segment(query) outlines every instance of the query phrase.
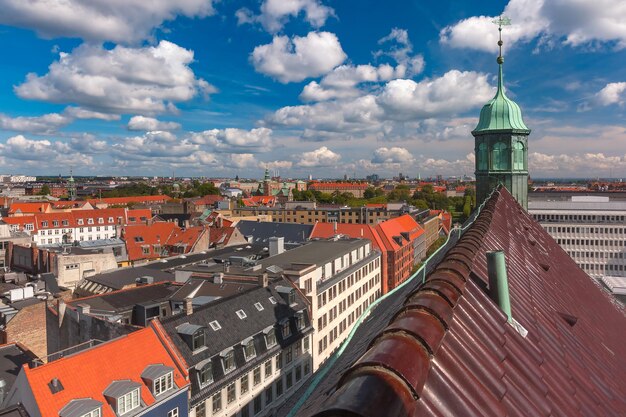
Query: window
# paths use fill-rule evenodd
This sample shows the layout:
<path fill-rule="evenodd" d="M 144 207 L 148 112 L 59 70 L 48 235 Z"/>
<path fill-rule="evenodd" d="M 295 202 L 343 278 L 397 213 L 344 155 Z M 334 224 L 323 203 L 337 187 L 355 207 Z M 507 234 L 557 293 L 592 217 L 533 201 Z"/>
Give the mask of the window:
<path fill-rule="evenodd" d="M 236 388 L 234 383 L 227 387 L 227 404 L 230 404 L 235 401 L 236 397 Z"/>
<path fill-rule="evenodd" d="M 263 311 L 264 309 L 262 305 L 258 302 L 254 304 L 255 308 L 259 311 Z"/>
<path fill-rule="evenodd" d="M 266 346 L 268 349 L 276 345 L 277 341 L 276 340 L 276 335 L 274 330 L 272 327 L 272 329 L 268 331 L 265 335 Z"/>
<path fill-rule="evenodd" d="M 258 395 L 258 396 L 254 398 L 254 405 L 253 403 L 254 413 L 255 415 L 261 412 L 262 408 L 262 399 L 260 395 Z"/>
<path fill-rule="evenodd" d="M 276 299 L 272 296 L 268 298 L 270 299 L 269 300 L 271 304 L 275 304 L 277 303 Z"/>
<path fill-rule="evenodd" d="M 221 410 L 222 406 L 222 395 L 221 391 L 212 396 L 212 407 L 213 413 L 216 413 Z"/>
<path fill-rule="evenodd" d="M 298 365 L 295 370 L 295 376 L 296 382 L 299 382 L 301 380 L 302 376 L 302 370 L 300 365 Z"/>
<path fill-rule="evenodd" d="M 276 369 L 279 370 L 282 368 L 282 353 L 279 353 L 276 358 Z"/>
<path fill-rule="evenodd" d="M 240 381 L 240 394 L 242 395 L 248 392 L 249 388 L 249 377 L 247 373 L 246 375 L 241 378 Z"/>
<path fill-rule="evenodd" d="M 114 218 L 113 217 L 109 217 L 108 219 L 108 223 L 112 223 L 114 222 Z"/>
<path fill-rule="evenodd" d="M 523 143 L 519 142 L 515 142 L 513 146 L 513 169 L 518 170 L 523 170 L 524 168 L 524 147 Z"/>
<path fill-rule="evenodd" d="M 98 218 L 98 224 L 104 224 L 104 219 L 102 218 Z"/>
<path fill-rule="evenodd" d="M 292 371 L 289 371 L 286 375 L 286 388 L 289 389 L 291 388 L 293 384 L 292 375 L 293 375 Z"/>
<path fill-rule="evenodd" d="M 128 393 L 117 398 L 117 413 L 120 415 L 124 414 L 138 407 L 139 405 L 139 389 L 135 389 Z"/>
<path fill-rule="evenodd" d="M 82 219 L 78 219 L 77 222 L 78 225 L 82 225 L 84 224 L 84 220 Z"/>
<path fill-rule="evenodd" d="M 476 169 L 481 170 L 487 170 L 488 168 L 488 162 L 487 145 L 484 143 L 480 143 L 478 147 L 477 158 L 478 168 Z"/>
<path fill-rule="evenodd" d="M 69 221 L 67 220 L 62 220 L 62 225 L 65 226 L 69 226 Z"/>
<path fill-rule="evenodd" d="M 256 352 L 253 339 L 251 339 L 244 343 L 244 354 L 246 361 L 247 361 L 256 356 Z"/>
<path fill-rule="evenodd" d="M 281 376 L 277 381 L 276 384 L 276 397 L 280 397 L 283 393 L 283 381 Z"/>
<path fill-rule="evenodd" d="M 42 221 L 42 227 L 47 228 L 48 226 L 48 222 L 46 221 Z"/>
<path fill-rule="evenodd" d="M 253 372 L 253 386 L 256 386 L 261 383 L 261 371 L 260 367 L 257 367 Z"/>
<path fill-rule="evenodd" d="M 205 334 L 203 329 L 200 329 L 193 334 L 192 345 L 192 350 L 196 350 L 204 346 L 205 346 Z"/>
<path fill-rule="evenodd" d="M 150 246 L 142 246 L 142 254 L 145 255 L 149 255 L 150 253 Z"/>
<path fill-rule="evenodd" d="M 272 362 L 273 361 L 269 360 L 264 364 L 265 370 L 265 376 L 266 378 L 271 377 L 272 373 Z"/>
<path fill-rule="evenodd" d="M 165 375 L 156 379 L 153 387 L 155 396 L 160 394 L 173 388 L 173 375 L 171 371 Z"/>
<path fill-rule="evenodd" d="M 203 400 L 195 409 L 195 413 L 196 417 L 206 417 L 206 404 Z"/>
<path fill-rule="evenodd" d="M 266 406 L 270 404 L 273 400 L 273 392 L 272 385 L 270 385 L 265 391 L 265 402 Z"/>
<path fill-rule="evenodd" d="M 176 407 L 168 412 L 167 417 L 179 417 L 179 414 L 178 407 Z"/>
<path fill-rule="evenodd" d="M 233 370 L 235 368 L 234 355 L 234 351 L 231 349 L 223 355 L 222 361 L 223 363 L 224 372 L 228 372 Z"/>
<path fill-rule="evenodd" d="M 508 157 L 507 152 L 507 148 L 506 144 L 502 142 L 497 142 L 499 143 L 494 144 L 492 151 L 492 158 L 491 163 L 492 165 L 492 169 L 497 170 L 507 170 L 509 167 Z"/>
<path fill-rule="evenodd" d="M 213 320 L 215 321 L 211 321 L 209 324 L 214 331 L 220 330 L 221 328 L 221 326 L 217 320 Z"/>
<path fill-rule="evenodd" d="M 58 227 L 59 225 L 59 224 L 58 220 L 53 220 L 53 227 Z"/>
<path fill-rule="evenodd" d="M 81 417 L 101 417 L 101 408 L 99 407 L 87 413 L 82 415 Z"/>
<path fill-rule="evenodd" d="M 200 384 L 203 385 L 209 384 L 209 383 L 213 382 L 212 368 L 212 364 L 209 362 L 200 370 L 199 375 Z"/>
<path fill-rule="evenodd" d="M 88 218 L 87 220 L 87 224 L 94 224 L 94 222 L 93 218 Z"/>
<path fill-rule="evenodd" d="M 25 224 L 25 230 L 29 231 L 33 231 L 34 229 L 34 224 L 30 223 L 29 224 Z"/>
<path fill-rule="evenodd" d="M 310 348 L 309 343 L 309 338 L 307 335 L 303 340 L 304 347 L 304 351 L 307 352 L 308 352 Z"/>
<path fill-rule="evenodd" d="M 285 360 L 287 364 L 291 363 L 293 359 L 293 352 L 292 347 L 289 347 L 286 351 L 286 356 Z"/>
<path fill-rule="evenodd" d="M 242 320 L 246 318 L 247 317 L 246 313 L 242 310 L 237 310 L 236 313 L 240 320 L 241 318 Z"/>
<path fill-rule="evenodd" d="M 291 332 L 289 320 L 285 320 L 281 325 L 281 330 L 283 339 L 285 339 L 291 336 Z"/>

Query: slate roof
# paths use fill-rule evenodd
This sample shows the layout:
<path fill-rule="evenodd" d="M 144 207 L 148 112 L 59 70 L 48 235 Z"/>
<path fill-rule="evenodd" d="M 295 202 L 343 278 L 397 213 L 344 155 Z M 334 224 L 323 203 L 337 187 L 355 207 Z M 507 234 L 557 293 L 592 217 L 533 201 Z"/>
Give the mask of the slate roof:
<path fill-rule="evenodd" d="M 83 288 L 86 283 L 91 282 L 96 283 L 115 290 L 123 289 L 126 286 L 136 284 L 136 279 L 144 276 L 148 276 L 152 277 L 154 282 L 167 281 L 172 281 L 175 277 L 170 273 L 156 269 L 140 266 L 138 267 L 132 267 L 116 269 L 110 272 L 98 274 L 84 279 L 79 285 L 79 288 Z"/>
<path fill-rule="evenodd" d="M 426 283 L 408 296 L 387 327 L 370 342 L 368 350 L 335 383 L 338 389 L 318 388 L 297 415 L 334 416 L 375 416 L 384 411 L 385 415 L 404 416 L 609 416 L 626 415 L 626 317 L 623 311 L 559 246 L 522 208 L 506 189 L 501 189 L 488 202 L 476 221 L 427 278 Z M 487 279 L 486 251 L 503 250 L 506 255 L 513 318 L 529 333 L 524 337 L 508 323 L 506 317 L 486 293 Z"/>
<path fill-rule="evenodd" d="M 162 319 L 160 324 L 189 368 L 201 366 L 209 361 L 213 362 L 213 370 L 214 382 L 201 388 L 195 373 L 190 375 L 192 391 L 191 405 L 195 404 L 201 398 L 205 397 L 219 385 L 223 385 L 238 373 L 233 371 L 225 376 L 219 361 L 219 353 L 234 347 L 236 369 L 249 367 L 251 363 L 247 363 L 244 358 L 241 342 L 253 335 L 257 357 L 261 359 L 270 352 L 292 343 L 311 330 L 311 326 L 307 311 L 306 301 L 296 291 L 296 303 L 289 306 L 277 291 L 275 286 L 290 285 L 280 278 L 270 283 L 268 287 L 258 287 L 233 297 L 222 299 L 195 309 L 192 314 L 172 316 Z M 269 350 L 265 346 L 263 331 L 274 326 L 283 320 L 292 318 L 299 310 L 304 310 L 304 328 L 300 330 L 295 329 L 295 322 L 291 320 L 292 335 L 284 341 L 280 331 L 276 332 L 278 344 Z M 194 353 L 180 332 L 186 327 L 198 329 L 192 326 L 199 326 L 205 329 L 205 341 L 206 349 Z M 220 326 L 220 330 L 213 330 L 210 323 L 216 320 Z M 240 319 L 236 313 L 239 309 L 246 313 L 246 318 Z M 259 312 L 254 303 L 259 303 L 263 309 Z M 270 301 L 271 296 L 277 303 Z M 251 362 L 258 365 L 257 361 Z"/>
<path fill-rule="evenodd" d="M 150 302 L 158 302 L 168 298 L 182 287 L 181 285 L 168 282 L 140 286 L 99 295 L 75 299 L 68 302 L 68 306 L 76 306 L 80 304 L 90 305 L 92 313 L 103 312 L 121 312 L 131 310 L 135 305 Z"/>
<path fill-rule="evenodd" d="M 36 355 L 24 347 L 16 343 L 9 343 L 11 344 L 0 345 L 0 380 L 7 382 L 4 391 L 5 393 L 9 391 L 23 365 L 27 365 L 37 358 Z"/>
<path fill-rule="evenodd" d="M 192 277 L 170 297 L 170 300 L 175 301 L 184 301 L 185 297 L 193 296 L 193 298 L 200 297 L 214 297 L 225 298 L 248 290 L 258 285 L 256 281 L 244 283 L 245 282 L 229 282 L 225 281 L 221 284 L 216 284 L 212 282 L 212 279 L 196 278 Z"/>
<path fill-rule="evenodd" d="M 270 237 L 284 237 L 286 243 L 301 243 L 308 240 L 313 230 L 313 225 L 305 225 L 289 223 L 260 222 L 245 220 L 241 220 L 235 225 L 242 235 L 247 236 L 253 236 L 253 243 L 259 244 L 263 243 L 267 244 Z"/>
<path fill-rule="evenodd" d="M 29 417 L 29 415 L 23 407 L 24 406 L 17 404 L 19 405 L 8 406 L 8 407 L 1 410 L 0 411 L 0 416 L 3 417 Z"/>

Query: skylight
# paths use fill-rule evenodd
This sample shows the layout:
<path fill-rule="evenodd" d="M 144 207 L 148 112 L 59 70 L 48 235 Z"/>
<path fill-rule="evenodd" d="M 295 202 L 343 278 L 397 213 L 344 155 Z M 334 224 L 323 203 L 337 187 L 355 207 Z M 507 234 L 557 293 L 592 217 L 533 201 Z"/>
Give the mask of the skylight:
<path fill-rule="evenodd" d="M 245 319 L 247 317 L 246 313 L 242 310 L 237 310 L 239 311 L 236 311 L 237 316 L 241 319 Z"/>
<path fill-rule="evenodd" d="M 258 311 L 263 311 L 264 309 L 262 305 L 258 302 L 254 304 L 254 305 Z"/>
<path fill-rule="evenodd" d="M 269 300 L 272 304 L 277 304 L 277 303 L 276 299 L 272 296 L 271 297 L 270 295 Z"/>
<path fill-rule="evenodd" d="M 210 327 L 215 331 L 221 329 L 221 325 L 219 324 L 217 320 L 216 320 L 209 322 Z"/>

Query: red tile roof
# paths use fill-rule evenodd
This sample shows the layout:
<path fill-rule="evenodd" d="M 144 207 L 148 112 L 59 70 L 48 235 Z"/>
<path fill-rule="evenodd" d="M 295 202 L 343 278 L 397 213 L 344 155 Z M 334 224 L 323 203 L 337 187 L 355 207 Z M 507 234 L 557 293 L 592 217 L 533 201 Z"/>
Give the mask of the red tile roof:
<path fill-rule="evenodd" d="M 125 226 L 122 230 L 121 236 L 126 243 L 129 260 L 134 261 L 145 259 L 157 259 L 162 256 L 160 252 L 155 253 L 153 245 L 158 245 L 165 246 L 170 236 L 176 229 L 181 230 L 175 223 L 167 222 L 156 222 L 149 225 L 141 224 Z M 142 249 L 147 248 L 148 253 L 146 255 Z"/>
<path fill-rule="evenodd" d="M 50 209 L 51 205 L 49 202 L 15 202 L 10 205 L 10 207 L 8 212 L 9 216 L 18 213 L 27 214 L 31 214 L 44 213 Z"/>
<path fill-rule="evenodd" d="M 347 183 L 325 182 L 314 182 L 309 184 L 308 188 L 312 190 L 349 190 L 354 189 L 363 190 L 368 189 L 369 185 L 365 183 Z"/>
<path fill-rule="evenodd" d="M 394 251 L 398 250 L 410 242 L 412 242 L 422 234 L 424 233 L 424 230 L 410 215 L 406 214 L 399 217 L 390 219 L 380 223 L 376 227 L 380 235 L 386 250 Z M 402 245 L 399 245 L 394 238 L 398 236 L 402 237 Z M 409 238 L 408 240 L 402 235 L 408 233 Z"/>
<path fill-rule="evenodd" d="M 371 416 L 373 410 L 385 410 L 385 415 L 404 416 L 626 416 L 626 344 L 624 340 L 626 321 L 623 307 L 617 305 L 518 204 L 505 188 L 489 200 L 483 211 L 418 290 L 410 294 L 390 323 L 372 342 L 369 349 L 342 377 L 336 390 L 329 399 L 325 396 L 318 417 L 334 415 Z M 487 278 L 486 251 L 503 250 L 506 254 L 508 278 L 513 318 L 529 332 L 524 338 L 507 322 L 507 318 L 486 292 Z"/>
<path fill-rule="evenodd" d="M 144 223 L 152 218 L 152 211 L 149 209 L 131 209 L 127 211 L 128 217 L 128 224 L 135 224 Z"/>
<path fill-rule="evenodd" d="M 371 240 L 374 248 L 383 251 L 385 247 L 379 235 L 379 234 L 373 226 L 357 224 L 340 223 L 336 223 L 337 233 L 335 233 L 335 223 L 318 222 L 314 226 L 310 238 L 329 238 L 339 234 L 348 236 L 352 238 L 363 238 Z"/>
<path fill-rule="evenodd" d="M 174 382 L 178 388 L 186 387 L 186 370 L 174 360 L 152 328 L 146 328 L 95 347 L 32 369 L 25 367 L 24 372 L 42 416 L 58 416 L 61 409 L 74 399 L 91 398 L 103 403 L 102 417 L 115 417 L 116 413 L 102 394 L 113 381 L 128 380 L 141 384 L 141 400 L 148 405 L 153 405 L 156 400 L 140 376 L 149 365 L 160 364 L 174 368 Z M 53 395 L 48 385 L 53 378 L 58 378 L 64 389 Z"/>
<path fill-rule="evenodd" d="M 126 209 L 120 208 L 112 209 L 78 210 L 67 212 L 43 213 L 34 215 L 2 218 L 6 223 L 19 225 L 22 230 L 25 224 L 33 224 L 32 234 L 40 230 L 82 227 L 123 225 L 127 223 Z"/>
<path fill-rule="evenodd" d="M 161 203 L 170 201 L 172 198 L 166 195 L 155 195 L 153 196 L 140 196 L 122 197 L 118 197 L 91 199 L 87 200 L 93 205 L 99 204 L 116 205 L 126 205 L 130 203 Z"/>
<path fill-rule="evenodd" d="M 195 227 L 189 227 L 183 230 L 181 229 L 174 229 L 172 233 L 167 240 L 166 245 L 169 246 L 185 246 L 185 253 L 192 251 L 202 234 L 207 230 L 200 226 Z"/>
<path fill-rule="evenodd" d="M 242 199 L 244 206 L 249 207 L 256 207 L 260 206 L 269 207 L 274 207 L 276 203 L 276 197 L 272 196 L 250 196 L 252 197 Z"/>
<path fill-rule="evenodd" d="M 234 227 L 215 227 L 209 229 L 209 245 L 213 247 L 216 245 L 227 245 L 235 229 Z"/>

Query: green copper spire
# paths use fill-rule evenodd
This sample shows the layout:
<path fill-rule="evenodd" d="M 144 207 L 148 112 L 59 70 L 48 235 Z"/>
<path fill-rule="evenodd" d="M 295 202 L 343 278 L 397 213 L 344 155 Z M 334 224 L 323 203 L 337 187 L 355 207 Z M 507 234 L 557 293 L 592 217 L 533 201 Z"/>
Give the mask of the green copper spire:
<path fill-rule="evenodd" d="M 485 133 L 496 131 L 511 131 L 517 133 L 530 133 L 530 129 L 524 123 L 521 110 L 517 103 L 507 97 L 505 93 L 503 78 L 503 65 L 504 59 L 502 55 L 502 47 L 503 43 L 501 37 L 502 25 L 510 24 L 509 20 L 505 18 L 499 18 L 495 23 L 499 25 L 500 38 L 498 42 L 500 53 L 497 59 L 499 67 L 498 82 L 497 91 L 494 97 L 482 108 L 478 124 L 472 133 L 475 135 Z"/>

